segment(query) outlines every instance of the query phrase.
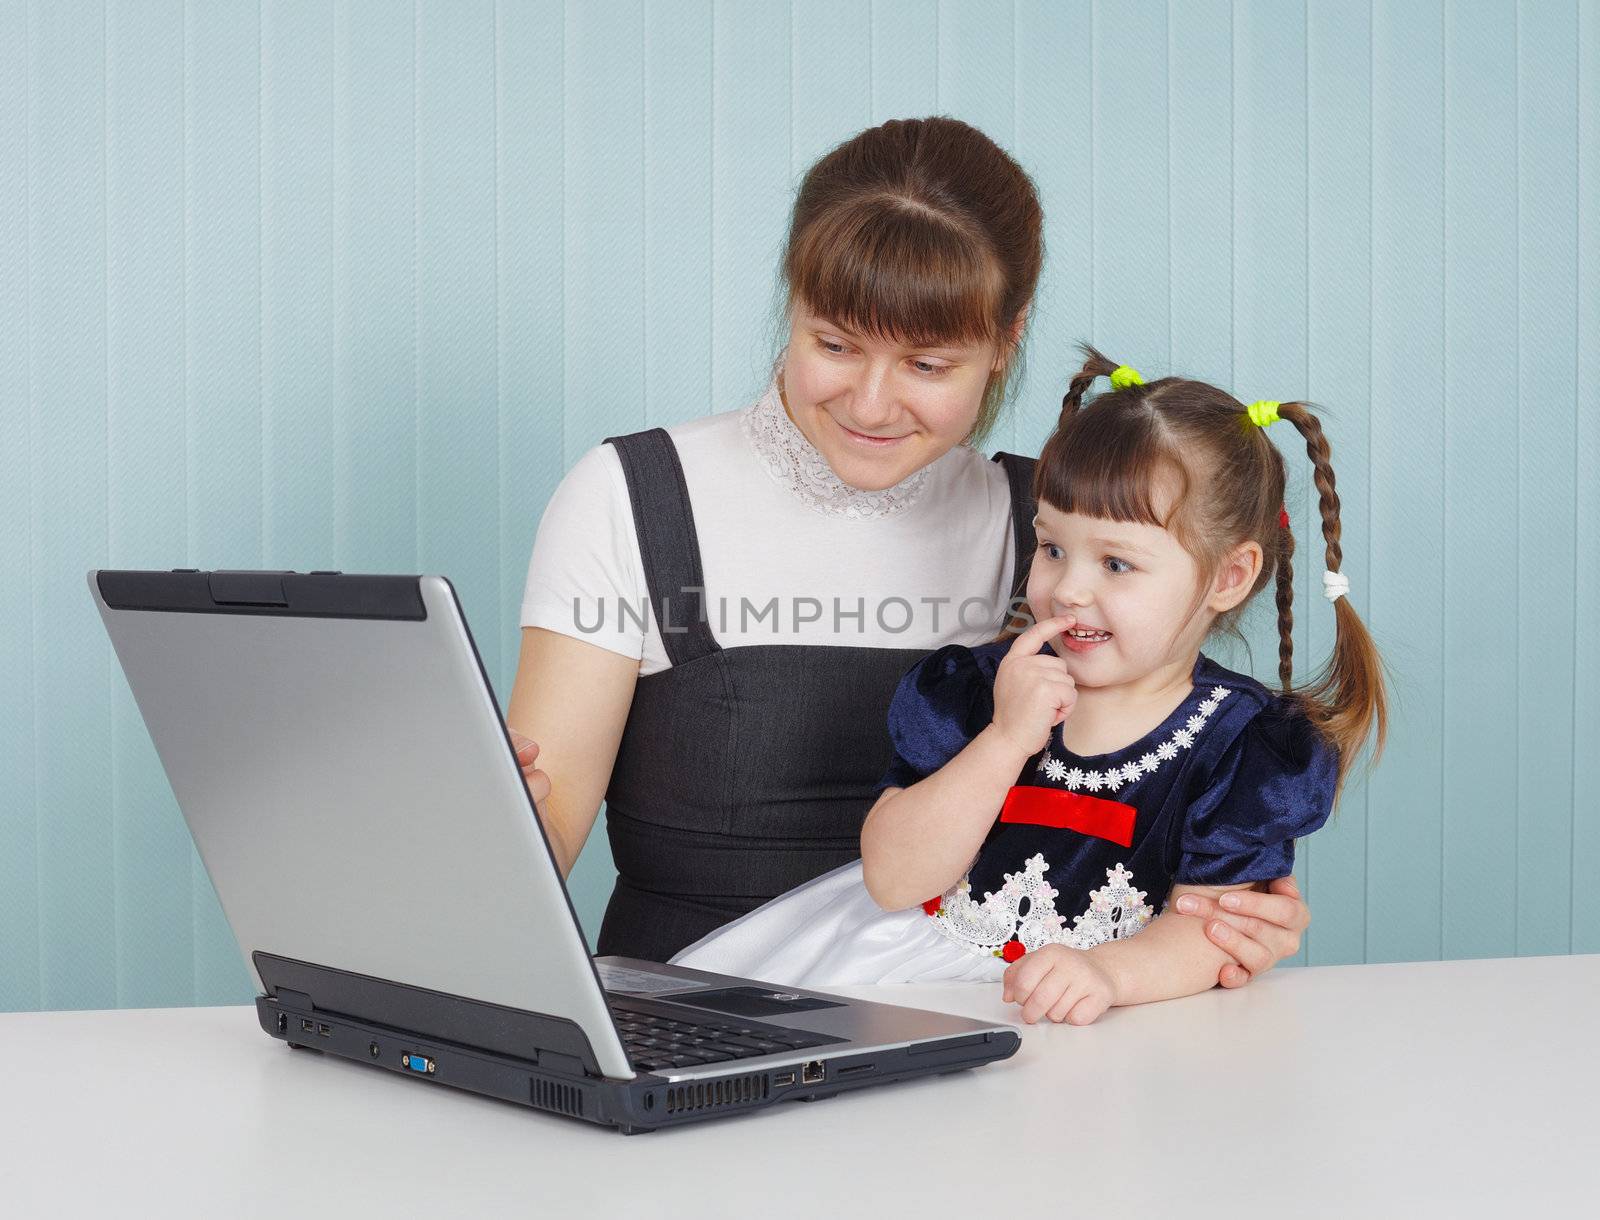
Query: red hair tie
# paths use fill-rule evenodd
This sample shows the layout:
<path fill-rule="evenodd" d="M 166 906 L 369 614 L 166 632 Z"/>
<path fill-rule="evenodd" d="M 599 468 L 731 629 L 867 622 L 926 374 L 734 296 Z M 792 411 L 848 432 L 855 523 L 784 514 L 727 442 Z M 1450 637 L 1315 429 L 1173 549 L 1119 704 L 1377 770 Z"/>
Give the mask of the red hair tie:
<path fill-rule="evenodd" d="M 1289 516 L 1287 512 L 1286 506 L 1280 507 L 1279 520 L 1279 526 L 1283 529 L 1288 529 L 1290 524 Z"/>

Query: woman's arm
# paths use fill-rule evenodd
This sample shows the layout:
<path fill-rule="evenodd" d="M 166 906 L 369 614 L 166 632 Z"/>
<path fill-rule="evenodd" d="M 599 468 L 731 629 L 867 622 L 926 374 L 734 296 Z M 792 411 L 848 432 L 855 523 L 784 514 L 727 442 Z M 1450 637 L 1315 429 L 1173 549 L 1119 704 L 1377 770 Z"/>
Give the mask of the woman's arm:
<path fill-rule="evenodd" d="M 514 733 L 538 744 L 530 751 L 518 743 L 526 778 L 563 876 L 569 874 L 592 828 L 610 778 L 638 676 L 639 660 L 536 626 L 522 630 L 518 668 L 506 714 L 507 723 Z M 537 756 L 540 768 L 532 770 L 530 756 Z"/>
<path fill-rule="evenodd" d="M 1237 988 L 1299 951 L 1302 936 L 1312 917 L 1293 876 L 1274 879 L 1262 893 L 1257 887 L 1235 893 L 1227 905 L 1219 905 L 1216 899 L 1194 892 L 1178 906 L 1183 913 L 1198 916 L 1205 925 L 1207 936 L 1227 954 L 1217 980 L 1224 987 Z"/>

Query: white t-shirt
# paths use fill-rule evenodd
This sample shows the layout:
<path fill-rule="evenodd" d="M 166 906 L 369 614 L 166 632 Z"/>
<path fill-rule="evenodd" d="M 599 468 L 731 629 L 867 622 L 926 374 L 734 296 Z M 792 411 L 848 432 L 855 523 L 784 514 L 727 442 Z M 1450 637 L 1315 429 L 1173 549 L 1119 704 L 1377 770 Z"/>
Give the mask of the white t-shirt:
<path fill-rule="evenodd" d="M 1005 620 L 1014 564 L 1010 495 L 1004 469 L 969 446 L 959 446 L 889 490 L 868 493 L 842 483 L 787 416 L 774 381 L 763 396 L 745 409 L 704 417 L 668 429 L 684 471 L 702 558 L 706 613 L 713 636 L 721 646 L 794 644 L 935 649 L 951 642 L 973 645 L 992 639 Z M 547 628 L 640 660 L 641 676 L 671 666 L 651 606 L 623 469 L 615 447 L 603 443 L 584 454 L 563 479 L 546 507 L 532 552 L 521 613 L 521 625 Z"/>

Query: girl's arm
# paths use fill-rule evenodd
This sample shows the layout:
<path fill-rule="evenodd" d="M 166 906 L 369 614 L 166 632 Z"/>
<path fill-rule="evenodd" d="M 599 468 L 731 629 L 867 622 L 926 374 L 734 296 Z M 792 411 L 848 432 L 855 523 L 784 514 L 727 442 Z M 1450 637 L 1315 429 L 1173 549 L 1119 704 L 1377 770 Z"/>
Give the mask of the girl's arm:
<path fill-rule="evenodd" d="M 947 890 L 971 863 L 993 823 L 1014 779 L 1030 755 L 1020 751 L 990 724 L 940 770 L 907 789 L 886 789 L 869 813 L 863 826 L 861 842 L 864 881 L 869 894 L 885 911 L 908 908 Z"/>
<path fill-rule="evenodd" d="M 1214 899 L 1231 890 L 1251 888 L 1249 883 L 1232 886 L 1174 885 L 1164 913 L 1136 936 L 1097 945 L 1087 951 L 1112 977 L 1117 1005 L 1138 1004 L 1196 994 L 1216 985 L 1220 968 L 1232 957 L 1206 937 L 1206 920 L 1177 913 L 1175 906 L 1178 897 L 1189 892 Z"/>
<path fill-rule="evenodd" d="M 1042 1018 L 1081 1025 L 1093 1022 L 1109 1007 L 1150 1002 L 1194 994 L 1216 985 L 1219 967 L 1231 958 L 1207 939 L 1205 920 L 1177 913 L 1171 906 L 1181 894 L 1194 893 L 1215 896 L 1234 889 L 1248 888 L 1248 884 L 1237 886 L 1174 886 L 1167 910 L 1137 935 L 1097 945 L 1085 951 L 1058 944 L 1045 945 L 1016 960 L 1004 973 L 1002 999 L 1021 1004 L 1023 1020 L 1029 1024 Z"/>
<path fill-rule="evenodd" d="M 1076 688 L 1061 659 L 1052 653 L 1040 654 L 1049 639 L 1075 622 L 1068 616 L 1039 621 L 1018 636 L 1000 663 L 995 677 L 993 721 L 943 767 L 907 789 L 886 789 L 867 816 L 861 838 L 864 883 L 871 897 L 885 910 L 905 909 L 942 893 L 970 866 L 1024 763 L 1044 746 L 1053 727 L 1067 718 L 1075 704 Z"/>

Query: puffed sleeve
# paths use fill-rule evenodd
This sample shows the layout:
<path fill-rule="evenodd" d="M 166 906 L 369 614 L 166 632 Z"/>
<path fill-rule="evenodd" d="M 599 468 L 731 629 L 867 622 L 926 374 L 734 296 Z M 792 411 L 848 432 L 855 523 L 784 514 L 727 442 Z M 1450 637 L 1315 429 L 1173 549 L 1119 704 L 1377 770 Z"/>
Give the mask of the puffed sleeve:
<path fill-rule="evenodd" d="M 948 645 L 931 654 L 907 671 L 899 683 L 889 708 L 889 731 L 895 753 L 889 768 L 877 786 L 879 791 L 889 787 L 908 787 L 943 767 L 989 724 L 993 715 L 993 685 L 998 659 L 989 648 L 971 649 L 962 645 Z"/>
<path fill-rule="evenodd" d="M 584 640 L 631 658 L 640 658 L 644 649 L 646 621 L 652 622 L 633 519 L 620 461 L 611 445 L 599 445 L 586 452 L 569 470 L 547 503 L 531 554 L 521 609 L 520 625 L 539 627 Z"/>
<path fill-rule="evenodd" d="M 1276 699 L 1247 723 L 1219 761 L 1203 793 L 1187 809 L 1175 879 L 1179 884 L 1226 885 L 1273 879 L 1292 872 L 1295 840 L 1321 828 L 1331 812 L 1337 785 L 1338 765 L 1335 751 L 1308 718 L 1284 700 Z"/>

